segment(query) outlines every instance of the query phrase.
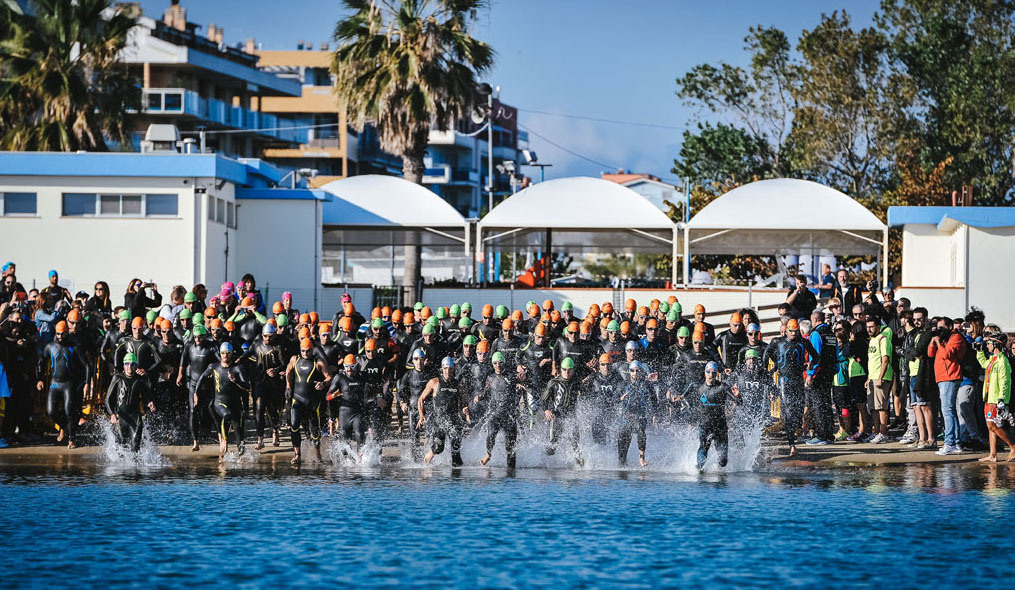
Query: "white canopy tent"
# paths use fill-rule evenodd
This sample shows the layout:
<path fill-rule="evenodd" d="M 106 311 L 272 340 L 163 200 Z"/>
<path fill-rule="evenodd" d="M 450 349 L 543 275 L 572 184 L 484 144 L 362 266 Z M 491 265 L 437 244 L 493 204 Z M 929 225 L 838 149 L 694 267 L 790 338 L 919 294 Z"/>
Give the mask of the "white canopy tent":
<path fill-rule="evenodd" d="M 673 258 L 672 281 L 676 282 L 679 239 L 677 227 L 668 216 L 635 191 L 611 181 L 589 177 L 569 177 L 537 183 L 511 196 L 494 208 L 476 226 L 476 252 L 519 248 L 534 249 L 549 253 L 556 247 L 565 248 L 570 252 L 615 252 L 630 253 L 661 250 L 669 252 Z"/>
<path fill-rule="evenodd" d="M 856 200 L 832 188 L 810 181 L 794 179 L 773 179 L 753 182 L 734 189 L 721 196 L 701 210 L 687 223 L 684 234 L 684 283 L 688 282 L 690 256 L 694 254 L 775 256 L 788 254 L 807 253 L 818 255 L 869 255 L 878 257 L 878 265 L 887 284 L 887 264 L 881 264 L 887 256 L 887 226 Z"/>
<path fill-rule="evenodd" d="M 359 253 L 375 262 L 383 256 L 377 254 L 382 248 L 391 252 L 383 258 L 390 258 L 390 274 L 394 278 L 396 246 L 417 245 L 431 252 L 442 252 L 446 254 L 460 254 L 466 260 L 471 260 L 470 226 L 462 215 L 438 195 L 424 187 L 399 177 L 379 175 L 361 175 L 334 181 L 320 187 L 334 198 L 323 206 L 322 248 L 326 257 L 330 254 L 340 256 L 343 279 L 346 265 L 346 258 L 350 251 Z"/>

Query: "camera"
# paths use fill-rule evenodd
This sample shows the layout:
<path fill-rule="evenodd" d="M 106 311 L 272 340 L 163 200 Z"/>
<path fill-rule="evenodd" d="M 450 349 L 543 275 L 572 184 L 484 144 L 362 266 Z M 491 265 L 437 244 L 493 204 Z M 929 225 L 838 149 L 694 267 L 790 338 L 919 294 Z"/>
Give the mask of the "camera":
<path fill-rule="evenodd" d="M 868 282 L 868 289 L 870 292 L 874 292 L 878 291 L 880 284 L 879 286 L 879 281 L 876 279 L 874 279 Z"/>

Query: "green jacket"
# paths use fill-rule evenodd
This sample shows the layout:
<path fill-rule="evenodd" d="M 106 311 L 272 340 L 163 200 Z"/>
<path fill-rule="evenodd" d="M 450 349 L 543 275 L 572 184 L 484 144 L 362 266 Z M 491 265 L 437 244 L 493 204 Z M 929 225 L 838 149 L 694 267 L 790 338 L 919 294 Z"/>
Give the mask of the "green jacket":
<path fill-rule="evenodd" d="M 1010 399 L 1011 387 L 1011 366 L 1005 354 L 996 354 L 988 358 L 983 351 L 977 351 L 977 359 L 981 367 L 985 369 L 985 374 L 983 390 L 985 403 L 996 404 L 1001 401 L 1008 405 Z"/>

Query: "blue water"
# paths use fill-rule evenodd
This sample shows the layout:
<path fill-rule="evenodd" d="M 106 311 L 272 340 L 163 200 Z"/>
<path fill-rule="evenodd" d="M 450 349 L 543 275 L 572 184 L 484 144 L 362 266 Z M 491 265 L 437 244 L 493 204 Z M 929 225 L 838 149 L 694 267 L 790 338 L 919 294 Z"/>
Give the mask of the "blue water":
<path fill-rule="evenodd" d="M 921 466 L 836 472 L 793 470 L 695 476 L 637 471 L 588 471 L 482 468 L 342 468 L 291 470 L 288 466 L 121 468 L 73 465 L 42 467 L 0 466 L 0 530 L 4 565 L 0 587 L 182 586 L 257 587 L 459 587 L 508 588 L 728 586 L 899 587 L 996 585 L 1009 559 L 1011 520 L 1015 513 L 1015 467 Z"/>

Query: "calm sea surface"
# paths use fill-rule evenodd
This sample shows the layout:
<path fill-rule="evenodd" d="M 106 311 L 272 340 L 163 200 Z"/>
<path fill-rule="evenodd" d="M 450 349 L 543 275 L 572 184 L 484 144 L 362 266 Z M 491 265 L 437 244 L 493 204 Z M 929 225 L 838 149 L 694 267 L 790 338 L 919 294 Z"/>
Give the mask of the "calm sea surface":
<path fill-rule="evenodd" d="M 291 469 L 287 465 L 181 466 L 68 465 L 47 467 L 0 465 L 0 531 L 4 564 L 0 588 L 124 586 L 181 587 L 457 587 L 508 588 L 728 586 L 886 587 L 993 586 L 1007 575 L 1015 513 L 1015 467 L 913 467 L 830 472 L 796 470 L 694 475 L 645 471 L 521 468 L 511 473 L 503 468 L 342 467 Z"/>

